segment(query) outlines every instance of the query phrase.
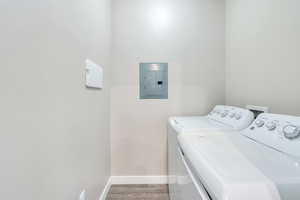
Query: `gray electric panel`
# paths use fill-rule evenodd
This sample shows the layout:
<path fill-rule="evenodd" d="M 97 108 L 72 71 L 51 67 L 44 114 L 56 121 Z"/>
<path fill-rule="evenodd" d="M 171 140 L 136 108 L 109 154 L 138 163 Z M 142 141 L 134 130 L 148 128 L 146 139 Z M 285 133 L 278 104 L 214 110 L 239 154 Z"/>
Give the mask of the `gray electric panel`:
<path fill-rule="evenodd" d="M 140 99 L 168 99 L 168 63 L 140 63 Z"/>

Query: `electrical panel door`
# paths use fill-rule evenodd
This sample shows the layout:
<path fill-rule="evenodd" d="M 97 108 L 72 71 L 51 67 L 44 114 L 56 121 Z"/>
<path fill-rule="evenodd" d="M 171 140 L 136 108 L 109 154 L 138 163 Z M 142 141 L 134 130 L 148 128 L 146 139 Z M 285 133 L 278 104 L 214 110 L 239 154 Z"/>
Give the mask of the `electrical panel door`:
<path fill-rule="evenodd" d="M 168 64 L 166 63 L 141 63 L 140 66 L 140 99 L 167 99 L 168 97 Z"/>

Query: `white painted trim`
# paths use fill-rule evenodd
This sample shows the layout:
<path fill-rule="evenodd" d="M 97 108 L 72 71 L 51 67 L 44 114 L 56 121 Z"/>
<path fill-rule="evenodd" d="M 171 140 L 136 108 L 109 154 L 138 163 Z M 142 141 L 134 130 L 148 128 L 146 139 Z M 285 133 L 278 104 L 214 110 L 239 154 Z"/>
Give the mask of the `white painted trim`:
<path fill-rule="evenodd" d="M 166 176 L 111 176 L 111 184 L 147 184 L 167 184 L 168 182 L 168 177 Z"/>
<path fill-rule="evenodd" d="M 111 185 L 116 184 L 124 185 L 125 184 L 167 184 L 168 182 L 168 176 L 111 176 L 108 180 L 99 198 L 99 200 L 105 200 L 109 191 L 111 187 Z"/>
<path fill-rule="evenodd" d="M 110 189 L 112 184 L 112 180 L 111 177 L 110 177 L 107 182 L 107 183 L 104 188 L 99 198 L 99 200 L 105 200 Z"/>

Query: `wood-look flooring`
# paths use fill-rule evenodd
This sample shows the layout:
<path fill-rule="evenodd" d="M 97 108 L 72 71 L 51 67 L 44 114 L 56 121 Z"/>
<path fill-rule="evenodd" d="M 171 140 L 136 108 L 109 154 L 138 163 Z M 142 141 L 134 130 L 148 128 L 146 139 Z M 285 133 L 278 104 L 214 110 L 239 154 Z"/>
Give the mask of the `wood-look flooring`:
<path fill-rule="evenodd" d="M 106 200 L 169 200 L 168 189 L 167 185 L 112 185 L 108 194 Z"/>

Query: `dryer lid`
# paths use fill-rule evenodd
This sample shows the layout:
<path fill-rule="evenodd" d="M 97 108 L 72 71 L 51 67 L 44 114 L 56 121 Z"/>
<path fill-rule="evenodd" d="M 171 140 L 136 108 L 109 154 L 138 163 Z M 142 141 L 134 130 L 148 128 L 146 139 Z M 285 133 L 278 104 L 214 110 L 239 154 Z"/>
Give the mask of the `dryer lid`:
<path fill-rule="evenodd" d="M 300 195 L 299 186 L 300 188 L 300 174 L 299 161 L 292 158 L 280 152 L 257 143 L 256 142 L 235 133 L 226 133 L 218 136 L 202 137 L 195 135 L 183 135 L 179 136 L 179 141 L 185 155 L 195 169 L 203 183 L 212 194 L 219 200 L 240 200 L 261 199 L 268 200 L 281 199 L 296 200 Z"/>

